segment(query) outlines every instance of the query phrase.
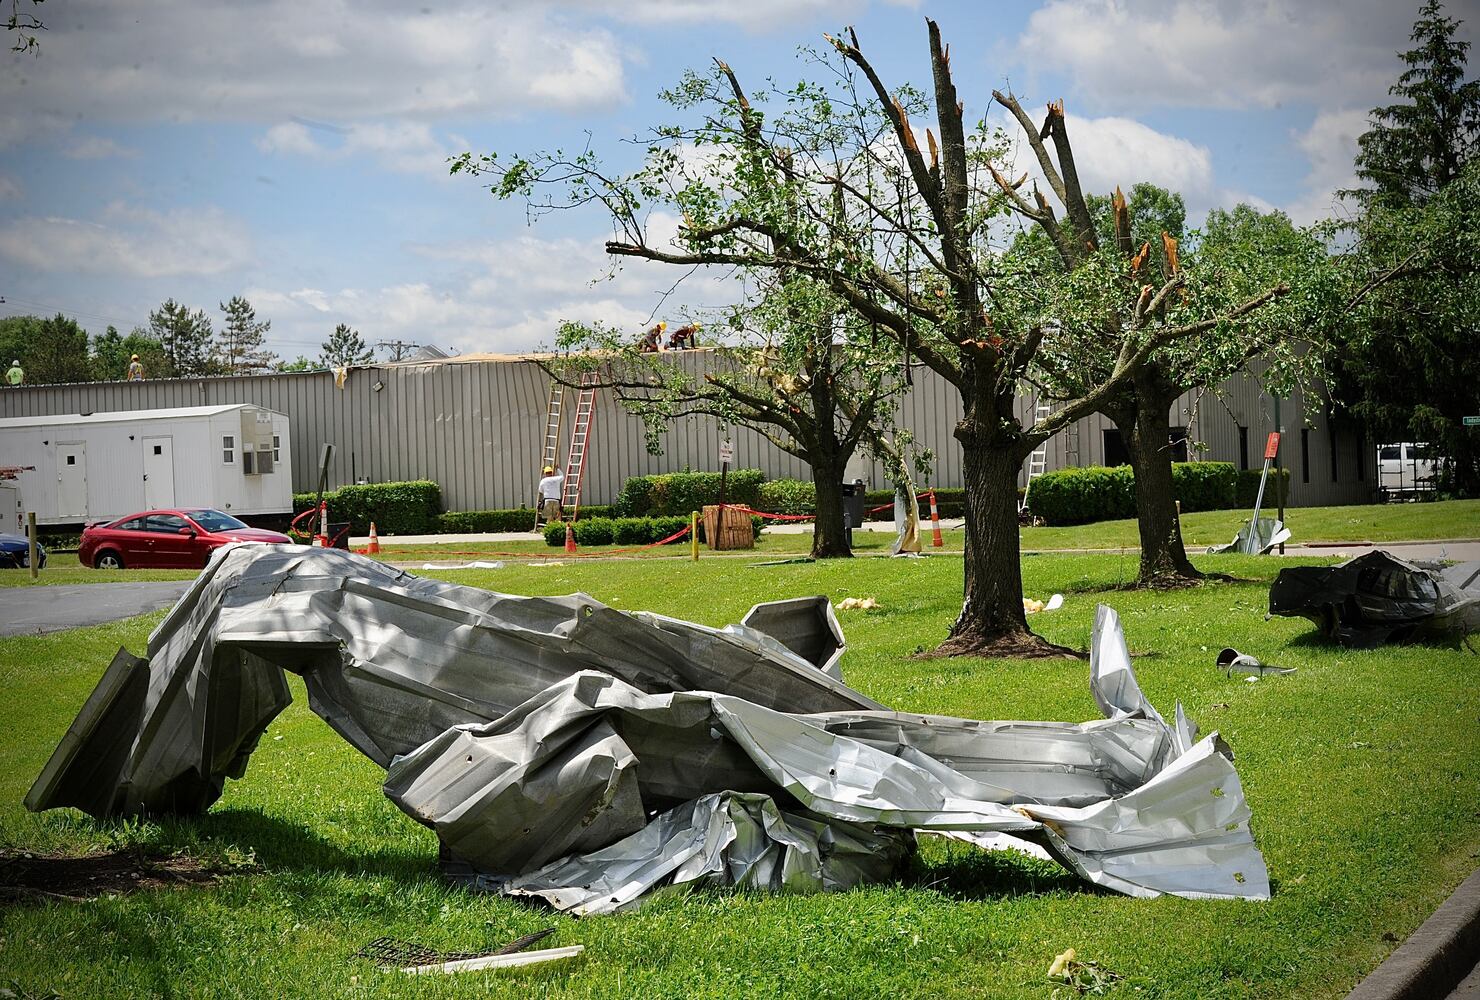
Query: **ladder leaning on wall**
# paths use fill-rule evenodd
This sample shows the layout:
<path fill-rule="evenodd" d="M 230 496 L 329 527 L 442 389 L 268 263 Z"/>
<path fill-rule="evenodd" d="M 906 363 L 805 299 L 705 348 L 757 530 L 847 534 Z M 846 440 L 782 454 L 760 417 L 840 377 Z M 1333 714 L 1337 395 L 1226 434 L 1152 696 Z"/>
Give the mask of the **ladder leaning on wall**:
<path fill-rule="evenodd" d="M 1034 479 L 1046 472 L 1048 440 L 1047 438 L 1029 455 L 1027 479 L 1024 490 L 1018 509 L 1020 515 L 1027 510 L 1029 493 Z M 1036 403 L 1034 415 L 1035 424 L 1052 414 L 1052 407 L 1040 398 Z"/>
<path fill-rule="evenodd" d="M 557 381 L 552 379 L 550 386 L 542 458 L 540 465 L 542 477 L 544 468 L 556 468 L 560 466 L 559 458 L 560 436 L 563 425 L 563 413 L 564 387 Z M 544 499 L 537 491 L 535 502 L 535 515 L 534 530 L 539 531 L 543 521 L 543 505 Z"/>
<path fill-rule="evenodd" d="M 600 380 L 596 372 L 587 372 L 582 375 L 567 456 L 562 503 L 565 519 L 572 522 L 577 518 L 585 468 L 590 448 L 595 399 Z"/>

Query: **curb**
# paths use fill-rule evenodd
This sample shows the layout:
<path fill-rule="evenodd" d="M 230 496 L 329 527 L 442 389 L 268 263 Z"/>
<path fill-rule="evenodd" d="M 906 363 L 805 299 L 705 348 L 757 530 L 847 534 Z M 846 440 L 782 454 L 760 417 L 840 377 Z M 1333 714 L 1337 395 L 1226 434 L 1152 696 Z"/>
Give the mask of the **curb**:
<path fill-rule="evenodd" d="M 1374 971 L 1357 985 L 1346 1000 L 1431 1000 L 1444 997 L 1471 971 L 1480 952 L 1480 870 L 1468 877 L 1438 909 Z"/>

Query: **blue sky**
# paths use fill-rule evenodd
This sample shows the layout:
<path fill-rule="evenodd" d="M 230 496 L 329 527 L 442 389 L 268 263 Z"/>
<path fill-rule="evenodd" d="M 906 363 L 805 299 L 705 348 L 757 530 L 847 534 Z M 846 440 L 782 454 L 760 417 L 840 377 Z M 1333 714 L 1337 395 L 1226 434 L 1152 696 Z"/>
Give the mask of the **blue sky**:
<path fill-rule="evenodd" d="M 676 276 L 660 265 L 630 264 L 608 282 L 601 244 L 610 229 L 597 211 L 550 215 L 531 228 L 521 206 L 496 203 L 473 179 L 447 176 L 446 157 L 457 152 L 576 147 L 587 141 L 614 160 L 633 155 L 623 140 L 673 116 L 655 96 L 685 70 L 722 56 L 746 82 L 807 75 L 795 51 L 851 24 L 886 83 L 928 81 L 924 17 L 940 21 L 969 116 L 989 113 L 990 90 L 1009 84 L 1029 108 L 1064 97 L 1082 176 L 1097 191 L 1146 179 L 1183 191 L 1196 222 L 1208 208 L 1246 201 L 1309 221 L 1332 212 L 1331 191 L 1350 184 L 1355 138 L 1397 74 L 1416 6 L 1370 0 L 1049 0 L 1043 3 L 828 0 L 673 0 L 394 4 L 377 0 L 164 0 L 154 4 L 49 0 L 39 55 L 0 55 L 0 314 L 66 312 L 93 332 L 145 324 L 149 311 L 169 296 L 220 319 L 219 303 L 243 293 L 271 323 L 270 345 L 283 356 L 314 355 L 338 322 L 350 323 L 371 342 L 398 339 L 463 351 L 524 351 L 549 342 L 560 319 L 601 319 L 637 330 Z M 699 278 L 662 304 L 658 318 L 725 303 L 735 284 Z M 1472 41 L 1480 9 L 1467 0 L 1448 6 Z"/>

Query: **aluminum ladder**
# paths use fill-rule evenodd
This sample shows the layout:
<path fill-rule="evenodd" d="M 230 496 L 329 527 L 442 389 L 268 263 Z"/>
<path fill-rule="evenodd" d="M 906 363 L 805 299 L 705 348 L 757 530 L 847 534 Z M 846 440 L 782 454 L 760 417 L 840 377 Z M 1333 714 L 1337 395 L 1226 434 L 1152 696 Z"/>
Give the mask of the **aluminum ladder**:
<path fill-rule="evenodd" d="M 1036 450 L 1031 453 L 1028 460 L 1028 472 L 1024 492 L 1018 507 L 1019 515 L 1027 510 L 1029 493 L 1033 480 L 1046 472 L 1047 460 L 1048 439 L 1044 439 Z M 1052 414 L 1052 407 L 1040 399 L 1035 406 L 1034 420 L 1035 424 Z"/>
<path fill-rule="evenodd" d="M 599 387 L 599 376 L 594 372 L 587 372 L 582 375 L 567 456 L 562 502 L 566 520 L 575 521 L 578 512 L 585 466 L 589 448 L 596 393 Z"/>
<path fill-rule="evenodd" d="M 557 381 L 552 379 L 550 384 L 545 435 L 540 466 L 543 476 L 543 468 L 559 468 L 560 435 L 563 425 L 563 407 L 564 387 Z M 538 532 L 543 522 L 543 498 L 537 493 L 535 500 L 535 515 L 534 530 Z"/>

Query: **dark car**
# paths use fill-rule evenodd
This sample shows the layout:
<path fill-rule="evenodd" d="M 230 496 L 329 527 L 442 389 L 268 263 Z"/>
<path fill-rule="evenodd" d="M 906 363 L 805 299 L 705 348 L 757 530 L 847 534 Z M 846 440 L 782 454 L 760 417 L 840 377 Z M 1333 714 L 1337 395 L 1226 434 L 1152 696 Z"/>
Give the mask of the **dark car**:
<path fill-rule="evenodd" d="M 29 568 L 28 538 L 22 534 L 0 533 L 0 568 Z M 38 542 L 38 568 L 43 568 L 46 563 L 46 552 Z"/>
<path fill-rule="evenodd" d="M 214 549 L 233 542 L 292 543 L 290 537 L 277 532 L 253 528 L 225 513 L 211 509 L 151 510 L 126 516 L 104 524 L 89 526 L 83 532 L 79 548 L 79 560 L 85 565 L 101 568 L 203 568 Z"/>

